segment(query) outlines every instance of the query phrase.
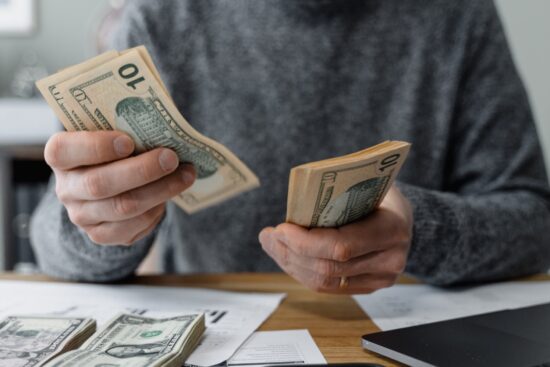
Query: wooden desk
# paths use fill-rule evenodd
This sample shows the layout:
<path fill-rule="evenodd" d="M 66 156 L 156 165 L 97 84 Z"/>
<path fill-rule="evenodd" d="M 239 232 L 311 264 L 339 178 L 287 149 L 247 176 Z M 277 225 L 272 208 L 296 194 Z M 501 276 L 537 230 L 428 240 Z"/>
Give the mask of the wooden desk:
<path fill-rule="evenodd" d="M 179 276 L 172 275 L 160 276 L 144 276 L 135 278 L 125 283 L 145 285 L 199 287 L 246 292 L 250 291 L 269 292 L 285 292 L 288 296 L 270 318 L 261 326 L 260 330 L 308 329 L 328 362 L 332 363 L 355 362 L 374 362 L 387 366 L 401 366 L 401 365 L 366 351 L 362 349 L 360 338 L 363 334 L 374 332 L 379 330 L 357 305 L 351 297 L 320 294 L 308 290 L 285 274 L 217 274 L 215 275 L 201 275 Z M 0 280 L 55 281 L 43 276 L 22 276 L 10 274 L 2 274 Z M 539 275 L 525 280 L 550 280 L 547 275 Z M 412 283 L 411 279 L 402 279 L 400 283 Z"/>
<path fill-rule="evenodd" d="M 357 305 L 351 297 L 320 294 L 308 290 L 286 275 L 282 274 L 221 274 L 219 275 L 163 276 L 148 276 L 135 278 L 127 283 L 143 285 L 199 287 L 236 291 L 285 292 L 288 296 L 270 318 L 261 326 L 260 330 L 308 329 L 328 362 L 334 363 L 341 362 L 376 362 L 386 366 L 398 366 L 398 364 L 362 350 L 360 337 L 364 334 L 379 330 Z M 0 280 L 55 281 L 44 276 L 24 276 L 9 274 L 1 274 Z"/>

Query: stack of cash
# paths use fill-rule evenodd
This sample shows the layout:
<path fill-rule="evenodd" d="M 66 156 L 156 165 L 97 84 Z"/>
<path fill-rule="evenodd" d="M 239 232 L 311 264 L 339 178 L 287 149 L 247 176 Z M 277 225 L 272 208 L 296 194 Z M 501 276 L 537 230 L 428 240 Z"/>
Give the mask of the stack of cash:
<path fill-rule="evenodd" d="M 158 71 L 145 47 L 141 46 L 120 53 L 115 51 L 108 52 L 75 66 L 68 68 L 37 82 L 37 87 L 68 131 L 120 130 L 126 133 L 135 141 L 138 153 L 160 147 L 170 148 L 177 153 L 181 162 L 193 163 L 197 173 L 197 181 L 192 187 L 173 199 L 181 207 L 189 214 L 223 201 L 238 194 L 259 186 L 259 180 L 251 170 L 223 145 L 204 136 L 194 130 L 177 109 L 160 77 Z"/>
<path fill-rule="evenodd" d="M 0 322 L 0 367 L 16 367 L 23 366 L 28 367 L 39 366 L 56 356 L 79 347 L 96 331 L 96 323 L 93 319 L 78 318 L 38 317 L 12 316 Z"/>
<path fill-rule="evenodd" d="M 365 216 L 377 207 L 381 202 L 394 181 L 410 149 L 410 143 L 395 141 L 388 141 L 352 154 L 335 158 L 309 163 L 293 168 L 290 175 L 287 208 L 287 221 L 306 227 L 338 227 L 357 220 Z"/>
<path fill-rule="evenodd" d="M 62 355 L 47 363 L 44 367 L 96 367 L 100 366 L 157 367 L 181 367 L 187 358 L 196 346 L 205 329 L 205 323 L 204 314 L 189 315 L 160 319 L 156 319 L 133 315 L 121 314 L 116 317 L 105 327 L 84 344 L 81 348 Z"/>

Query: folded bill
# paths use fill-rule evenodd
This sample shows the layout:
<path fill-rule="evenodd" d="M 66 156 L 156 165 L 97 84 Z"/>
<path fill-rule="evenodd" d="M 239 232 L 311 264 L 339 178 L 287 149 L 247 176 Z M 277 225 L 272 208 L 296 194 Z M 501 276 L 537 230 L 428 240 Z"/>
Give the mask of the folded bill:
<path fill-rule="evenodd" d="M 179 112 L 167 91 L 153 62 L 145 47 L 141 46 L 121 53 L 111 51 L 91 59 L 81 64 L 68 68 L 37 82 L 37 86 L 50 106 L 68 131 L 121 130 L 134 139 L 138 153 L 161 147 L 170 148 L 176 152 L 181 162 L 193 163 L 197 173 L 197 179 L 193 186 L 172 200 L 189 214 L 219 203 L 239 194 L 259 186 L 259 181 L 255 174 L 227 148 L 221 144 L 198 133 Z"/>

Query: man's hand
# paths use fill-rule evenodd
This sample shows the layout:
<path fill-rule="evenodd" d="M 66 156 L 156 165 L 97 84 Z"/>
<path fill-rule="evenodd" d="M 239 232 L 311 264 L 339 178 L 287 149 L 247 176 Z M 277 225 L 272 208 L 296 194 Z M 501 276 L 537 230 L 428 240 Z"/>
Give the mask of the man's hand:
<path fill-rule="evenodd" d="M 59 199 L 66 207 L 70 220 L 85 231 L 93 242 L 105 245 L 129 245 L 149 234 L 162 219 L 167 201 L 192 185 L 195 177 L 194 169 L 189 165 L 179 166 L 178 156 L 169 149 L 160 148 L 135 156 L 130 157 L 135 147 L 131 138 L 121 132 L 109 131 L 99 132 L 65 132 L 56 134 L 48 141 L 45 151 L 46 162 L 52 167 L 56 177 L 56 192 Z"/>
<path fill-rule="evenodd" d="M 393 285 L 398 277 L 404 270 L 412 237 L 413 216 L 410 202 L 393 185 L 379 208 L 365 219 L 337 228 L 320 228 L 308 229 L 289 223 L 280 224 L 276 227 L 265 228 L 260 234 L 259 238 L 263 248 L 278 264 L 287 273 L 311 289 L 322 292 L 339 293 L 368 293 Z M 347 277 L 346 287 L 340 287 L 341 277 Z"/>

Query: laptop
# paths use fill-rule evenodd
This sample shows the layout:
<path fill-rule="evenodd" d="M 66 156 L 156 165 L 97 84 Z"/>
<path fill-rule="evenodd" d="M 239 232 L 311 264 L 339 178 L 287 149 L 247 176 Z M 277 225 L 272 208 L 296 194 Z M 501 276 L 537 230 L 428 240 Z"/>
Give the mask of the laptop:
<path fill-rule="evenodd" d="M 495 312 L 388 331 L 369 334 L 362 337 L 362 344 L 365 349 L 414 367 L 479 367 L 496 366 L 501 367 L 550 367 L 550 303 L 529 307 Z"/>

